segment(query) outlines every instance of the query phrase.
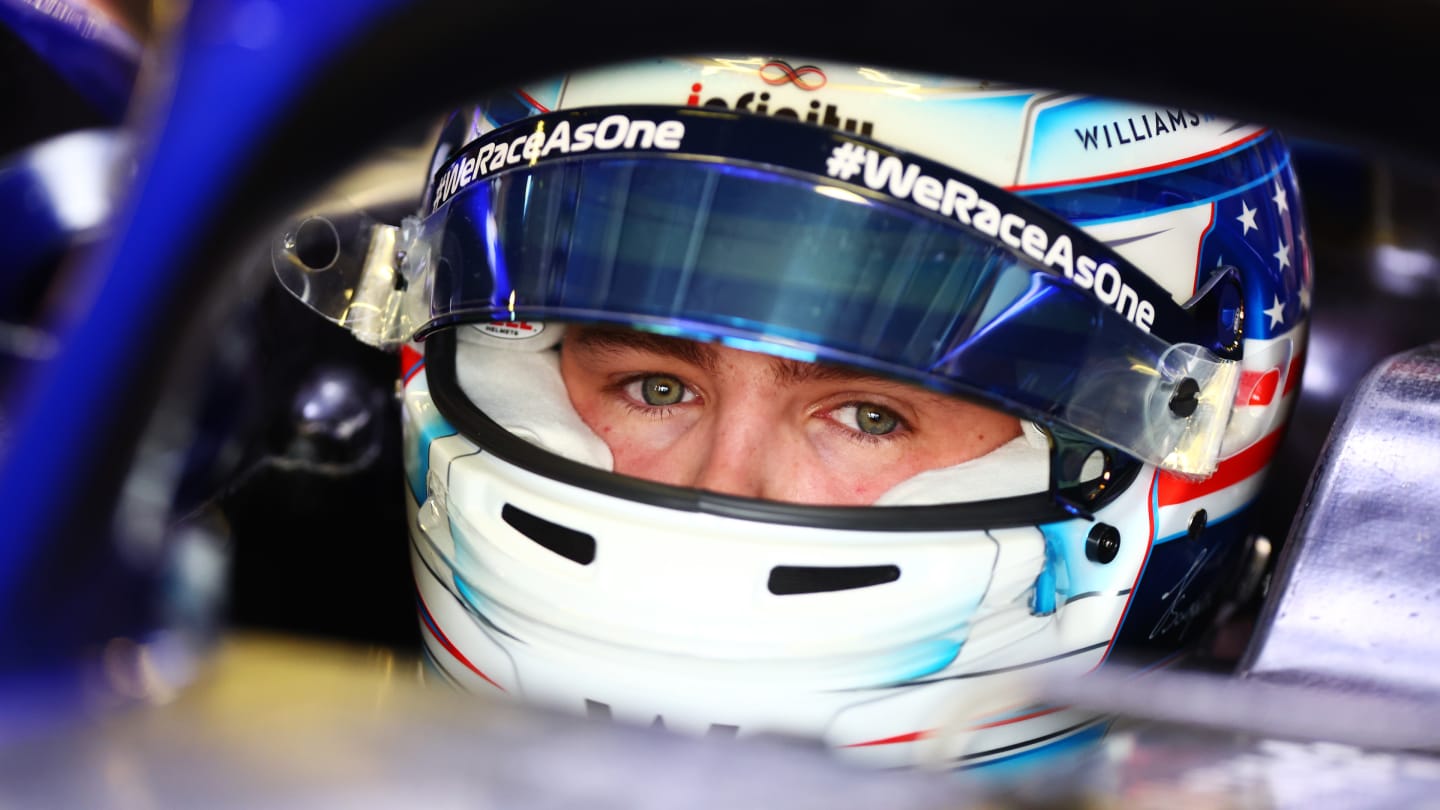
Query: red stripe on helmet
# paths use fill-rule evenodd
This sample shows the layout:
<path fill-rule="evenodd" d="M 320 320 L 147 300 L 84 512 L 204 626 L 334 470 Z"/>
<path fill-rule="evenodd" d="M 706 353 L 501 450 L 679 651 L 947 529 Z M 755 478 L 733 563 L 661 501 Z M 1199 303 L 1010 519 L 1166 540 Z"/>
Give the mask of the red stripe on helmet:
<path fill-rule="evenodd" d="M 1216 492 L 1240 482 L 1262 471 L 1269 463 L 1278 447 L 1282 432 L 1278 430 L 1267 435 L 1242 452 L 1220 463 L 1216 472 L 1208 478 L 1199 481 L 1189 480 L 1169 472 L 1160 474 L 1158 485 L 1158 499 L 1161 506 L 1166 506 L 1187 501 Z"/>
<path fill-rule="evenodd" d="M 1206 238 L 1214 228 L 1217 205 L 1212 202 L 1209 206 L 1209 220 L 1196 241 L 1196 250 L 1195 271 L 1190 290 L 1191 295 L 1199 288 L 1199 281 L 1201 258 Z"/>
<path fill-rule="evenodd" d="M 551 111 L 531 96 L 522 90 L 516 90 L 516 93 L 524 99 L 529 104 L 542 113 L 549 113 Z"/>
<path fill-rule="evenodd" d="M 424 355 L 407 344 L 401 347 L 401 359 L 402 379 L 406 383 L 420 370 L 424 362 Z"/>
<path fill-rule="evenodd" d="M 1269 129 L 1262 129 L 1236 141 L 1198 155 L 1194 155 L 1166 162 L 1107 174 L 1038 183 L 1007 186 L 1006 191 L 1017 192 L 1061 188 L 1068 186 L 1106 182 L 1201 162 L 1241 147 L 1260 138 L 1268 133 Z"/>
<path fill-rule="evenodd" d="M 1264 372 L 1247 371 L 1242 373 L 1238 390 L 1242 396 L 1246 396 L 1245 392 L 1249 392 L 1245 402 L 1239 402 L 1237 397 L 1236 405 L 1251 406 L 1266 406 L 1272 403 L 1279 387 L 1280 371 L 1277 367 Z"/>
<path fill-rule="evenodd" d="M 1056 706 L 1032 712 L 1031 713 L 987 723 L 971 726 L 966 730 L 981 730 L 998 727 L 1028 720 L 1052 714 L 1065 710 L 1069 706 Z"/>
<path fill-rule="evenodd" d="M 1065 710 L 1068 706 L 1056 706 L 1026 714 L 995 721 L 966 727 L 966 731 L 976 731 L 999 727 L 1041 717 Z M 927 738 L 935 734 L 935 730 L 923 730 L 881 739 L 849 744 L 841 747 L 847 748 L 864 747 L 914 742 Z"/>
<path fill-rule="evenodd" d="M 1138 585 L 1146 570 L 1157 539 L 1158 511 L 1161 505 L 1159 493 L 1161 481 L 1163 477 L 1158 468 L 1147 488 L 1147 522 L 1145 552 L 1142 562 L 1136 571 L 1135 577 L 1126 596 L 1125 606 L 1100 659 L 1092 668 L 1092 672 L 1105 662 L 1113 649 L 1120 630 L 1124 626 L 1129 610 L 1138 591 Z"/>
<path fill-rule="evenodd" d="M 508 691 L 483 672 L 462 653 L 452 643 L 435 622 L 422 597 L 417 592 L 417 601 L 421 612 L 422 624 L 442 646 L 448 652 L 465 667 L 484 680 L 504 692 Z"/>
<path fill-rule="evenodd" d="M 847 748 L 866 747 L 893 744 L 914 742 L 928 737 L 933 734 L 933 730 L 923 730 L 881 739 L 848 744 L 841 747 Z"/>

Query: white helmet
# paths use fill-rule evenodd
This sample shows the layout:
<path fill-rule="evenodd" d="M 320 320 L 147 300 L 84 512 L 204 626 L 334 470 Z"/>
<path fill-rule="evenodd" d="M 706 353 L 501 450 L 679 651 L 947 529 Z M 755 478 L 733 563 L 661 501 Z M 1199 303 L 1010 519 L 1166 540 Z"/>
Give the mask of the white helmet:
<path fill-rule="evenodd" d="M 1015 681 L 1083 673 L 1117 656 L 1142 666 L 1166 661 L 1202 628 L 1238 569 L 1249 535 L 1245 518 L 1287 419 L 1305 339 L 1310 273 L 1297 189 L 1284 143 L 1273 131 L 1187 110 L 813 60 L 759 57 L 657 59 L 577 73 L 494 96 L 455 114 L 443 130 L 421 212 L 398 228 L 379 228 L 340 277 L 303 266 L 292 231 L 277 249 L 277 268 L 288 287 L 371 343 L 403 346 L 405 438 L 414 567 L 427 651 L 437 672 L 462 687 L 625 721 L 712 734 L 774 732 L 812 737 L 875 765 L 996 761 L 1100 735 L 1105 722 L 1076 709 L 1026 702 Z M 737 496 L 613 473 L 611 451 L 573 407 L 559 366 L 567 322 L 609 325 L 885 375 L 1011 413 L 1025 426 L 1020 435 L 979 459 L 914 475 L 867 506 L 822 506 Z M 963 716 L 961 743 L 936 733 Z"/>

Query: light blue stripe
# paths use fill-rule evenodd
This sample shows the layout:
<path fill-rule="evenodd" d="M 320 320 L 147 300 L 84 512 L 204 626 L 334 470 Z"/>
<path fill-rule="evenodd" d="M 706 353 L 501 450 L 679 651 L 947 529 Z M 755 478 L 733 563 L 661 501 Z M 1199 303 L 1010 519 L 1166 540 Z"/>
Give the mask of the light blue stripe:
<path fill-rule="evenodd" d="M 417 459 L 413 469 L 409 471 L 408 481 L 412 494 L 418 504 L 423 504 L 427 498 L 427 482 L 431 444 L 436 440 L 458 433 L 446 420 L 436 414 L 432 418 L 424 419 L 419 428 L 419 435 L 417 439 Z"/>
<path fill-rule="evenodd" d="M 1208 522 L 1207 528 L 1211 528 L 1234 518 L 1250 507 L 1249 503 L 1215 520 Z M 1183 538 L 1188 536 L 1188 530 L 1158 539 L 1153 542 L 1157 545 Z"/>
<path fill-rule="evenodd" d="M 1258 178 L 1246 184 L 1209 197 L 1159 209 L 1148 209 L 1142 212 L 1098 219 L 1076 220 L 1075 224 L 1082 227 L 1147 218 L 1170 212 L 1192 208 L 1236 196 L 1271 181 L 1290 164 L 1288 154 L 1276 167 Z"/>
<path fill-rule="evenodd" d="M 943 638 L 928 641 L 904 651 L 905 656 L 918 658 L 913 662 L 902 662 L 900 666 L 908 666 L 908 669 L 893 677 L 895 683 L 904 683 L 931 675 L 943 669 L 955 660 L 962 647 L 962 642 Z"/>

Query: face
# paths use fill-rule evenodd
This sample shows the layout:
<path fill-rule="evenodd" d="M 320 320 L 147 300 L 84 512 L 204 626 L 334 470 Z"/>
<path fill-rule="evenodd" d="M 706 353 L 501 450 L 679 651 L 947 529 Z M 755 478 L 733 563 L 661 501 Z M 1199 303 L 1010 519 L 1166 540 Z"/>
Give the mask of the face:
<path fill-rule="evenodd" d="M 808 504 L 867 505 L 899 483 L 923 471 L 955 465 L 986 454 L 1020 434 L 1019 420 L 1006 414 L 889 379 L 840 367 L 799 362 L 720 346 L 615 328 L 571 327 L 561 349 L 561 371 L 571 401 L 585 423 L 610 446 L 617 472 L 668 484 L 693 487 L 726 494 Z"/>

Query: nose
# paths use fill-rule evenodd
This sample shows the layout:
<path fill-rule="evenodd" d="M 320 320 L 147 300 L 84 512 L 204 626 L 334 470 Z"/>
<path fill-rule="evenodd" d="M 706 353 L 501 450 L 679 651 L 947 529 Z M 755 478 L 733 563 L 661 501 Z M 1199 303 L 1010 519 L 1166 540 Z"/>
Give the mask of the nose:
<path fill-rule="evenodd" d="M 766 489 L 764 467 L 766 455 L 764 448 L 758 447 L 732 427 L 726 425 L 711 441 L 707 453 L 701 458 L 694 482 L 695 487 L 723 494 L 747 497 L 763 497 Z"/>
<path fill-rule="evenodd" d="M 784 498 L 777 488 L 782 476 L 777 476 L 776 471 L 783 467 L 782 458 L 787 442 L 774 417 L 753 403 L 749 406 L 727 409 L 728 413 L 718 414 L 703 438 L 706 446 L 698 455 L 699 461 L 693 482 L 695 487 L 723 494 L 757 498 Z"/>

